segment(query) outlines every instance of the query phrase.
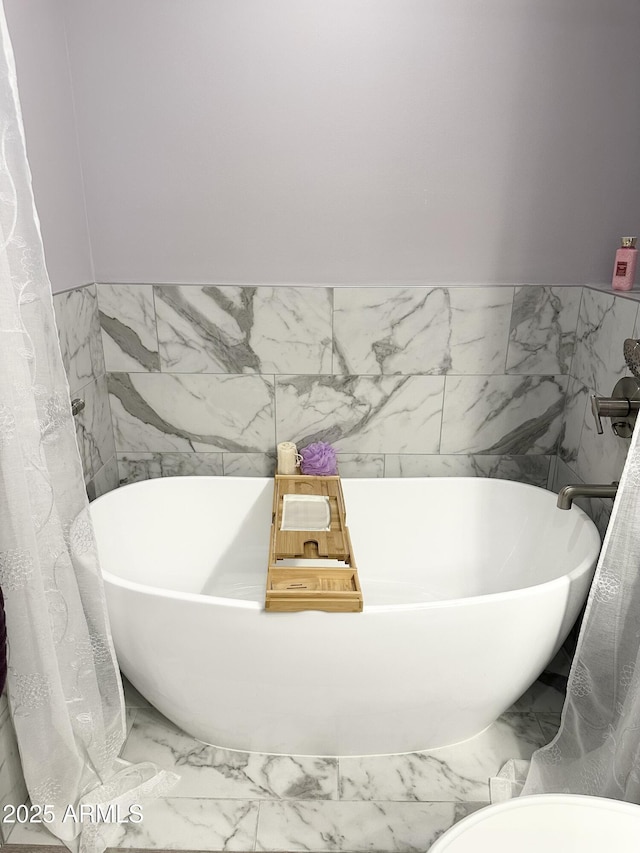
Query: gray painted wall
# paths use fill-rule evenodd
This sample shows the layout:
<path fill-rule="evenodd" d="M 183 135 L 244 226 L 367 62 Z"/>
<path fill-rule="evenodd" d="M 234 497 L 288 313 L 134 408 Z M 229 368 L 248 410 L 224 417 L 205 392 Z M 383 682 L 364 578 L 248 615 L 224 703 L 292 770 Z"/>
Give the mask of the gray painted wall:
<path fill-rule="evenodd" d="M 640 224 L 640 99 L 640 5 L 634 0 L 271 0 L 69 0 L 68 36 L 97 281 L 227 283 L 579 283 L 608 280 L 619 236 Z"/>
<path fill-rule="evenodd" d="M 63 5 L 55 0 L 3 0 L 15 56 L 28 155 L 32 173 L 34 194 L 40 220 L 48 271 L 54 292 L 80 286 L 94 280 L 86 215 L 63 15 Z"/>

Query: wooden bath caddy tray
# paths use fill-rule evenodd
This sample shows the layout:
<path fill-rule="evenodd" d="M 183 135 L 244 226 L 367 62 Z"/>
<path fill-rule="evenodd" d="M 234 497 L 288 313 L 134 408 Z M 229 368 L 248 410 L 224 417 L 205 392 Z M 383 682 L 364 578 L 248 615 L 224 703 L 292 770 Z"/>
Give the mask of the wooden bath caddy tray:
<path fill-rule="evenodd" d="M 275 479 L 265 610 L 270 611 L 291 612 L 305 610 L 319 610 L 335 612 L 360 612 L 363 608 L 363 600 L 346 520 L 345 504 L 339 476 L 277 475 Z M 319 496 L 329 498 L 330 520 L 328 530 L 281 530 L 284 495 Z M 305 560 L 304 565 L 292 566 L 291 562 Z M 326 565 L 326 561 L 339 561 L 342 565 Z"/>

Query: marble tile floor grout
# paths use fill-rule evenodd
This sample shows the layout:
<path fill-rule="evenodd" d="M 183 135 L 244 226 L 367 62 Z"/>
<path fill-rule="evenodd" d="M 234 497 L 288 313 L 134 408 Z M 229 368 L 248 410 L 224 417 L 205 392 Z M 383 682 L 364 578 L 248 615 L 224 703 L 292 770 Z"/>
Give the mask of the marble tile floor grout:
<path fill-rule="evenodd" d="M 128 734 L 121 755 L 130 762 L 146 760 L 179 774 L 182 778 L 166 797 L 145 803 L 143 823 L 120 825 L 112 847 L 134 849 L 281 853 L 412 853 L 426 850 L 449 826 L 489 803 L 488 781 L 509 758 L 529 758 L 536 749 L 550 740 L 559 724 L 569 659 L 561 654 L 547 672 L 501 717 L 483 733 L 463 743 L 430 751 L 397 755 L 333 757 L 260 755 L 204 745 L 182 732 L 151 707 L 129 683 L 125 682 Z M 56 841 L 48 832 L 18 825 L 8 839 L 11 844 L 23 843 L 36 850 Z"/>

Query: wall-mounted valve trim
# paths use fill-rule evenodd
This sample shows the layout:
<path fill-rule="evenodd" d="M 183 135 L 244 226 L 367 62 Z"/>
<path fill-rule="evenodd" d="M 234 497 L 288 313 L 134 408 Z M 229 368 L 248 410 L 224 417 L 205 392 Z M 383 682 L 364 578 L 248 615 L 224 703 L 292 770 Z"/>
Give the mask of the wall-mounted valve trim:
<path fill-rule="evenodd" d="M 601 417 L 612 418 L 612 429 L 617 436 L 627 438 L 631 437 L 635 424 L 637 414 L 640 409 L 640 383 L 637 378 L 625 377 L 618 381 L 610 398 L 599 397 L 594 394 L 591 398 L 591 406 L 595 421 L 598 434 L 603 434 L 603 429 Z"/>

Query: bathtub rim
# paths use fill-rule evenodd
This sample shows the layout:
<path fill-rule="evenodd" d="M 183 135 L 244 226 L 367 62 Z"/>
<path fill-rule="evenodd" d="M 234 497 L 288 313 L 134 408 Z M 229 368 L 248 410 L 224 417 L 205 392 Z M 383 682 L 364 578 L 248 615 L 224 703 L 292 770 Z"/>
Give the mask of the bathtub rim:
<path fill-rule="evenodd" d="M 499 601 L 526 596 L 530 590 L 563 585 L 570 585 L 587 571 L 588 561 L 586 557 L 569 572 L 551 580 L 506 591 L 434 601 L 389 604 L 367 605 L 365 600 L 363 612 L 368 614 L 434 609 L 488 601 Z M 200 593 L 184 592 L 163 587 L 157 587 L 124 579 L 100 567 L 104 581 L 122 589 L 163 598 L 234 608 L 265 613 L 264 604 L 258 601 L 220 597 Z M 442 480 L 471 481 L 481 480 L 490 482 L 507 483 L 512 487 L 548 493 L 552 499 L 556 494 L 543 487 L 501 478 L 475 477 L 390 477 L 383 480 L 393 482 L 404 482 L 419 479 L 434 481 Z M 154 478 L 125 484 L 95 499 L 89 506 L 90 514 L 92 505 L 109 499 L 121 489 L 136 487 L 148 487 L 161 481 L 179 480 L 183 481 L 208 479 L 213 480 L 223 480 L 228 479 L 223 475 L 190 475 Z M 575 504 L 568 511 L 583 516 L 589 523 L 600 544 L 593 565 L 595 571 L 602 545 L 602 541 L 594 523 L 582 509 Z M 234 481 L 274 480 L 272 477 L 234 477 Z M 347 478 L 353 480 L 365 481 L 371 478 Z M 303 612 L 321 613 L 315 610 Z"/>

